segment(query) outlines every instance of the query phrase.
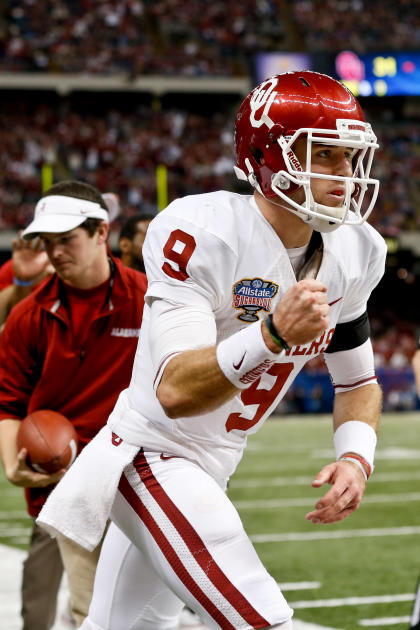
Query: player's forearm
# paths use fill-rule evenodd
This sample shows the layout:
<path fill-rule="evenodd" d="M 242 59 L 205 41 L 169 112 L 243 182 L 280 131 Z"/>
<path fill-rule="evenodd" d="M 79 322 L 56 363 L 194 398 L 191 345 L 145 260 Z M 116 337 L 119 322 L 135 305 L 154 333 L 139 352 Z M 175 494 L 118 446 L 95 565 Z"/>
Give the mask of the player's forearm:
<path fill-rule="evenodd" d="M 13 466 L 15 465 L 17 457 L 17 435 L 20 425 L 20 420 L 10 419 L 7 419 L 0 421 L 0 455 L 6 475 L 7 476 Z"/>
<path fill-rule="evenodd" d="M 382 392 L 378 384 L 368 384 L 366 385 L 346 392 L 336 393 L 334 404 L 334 431 L 343 423 L 350 420 L 355 420 L 364 422 L 368 424 L 377 432 L 380 417 L 382 401 Z"/>
<path fill-rule="evenodd" d="M 174 357 L 166 367 L 157 390 L 157 396 L 166 414 L 171 418 L 184 417 L 205 413 L 217 408 L 235 396 L 239 391 L 225 376 L 220 368 L 216 356 L 216 346 L 184 352 Z"/>
<path fill-rule="evenodd" d="M 0 325 L 5 322 L 12 308 L 31 293 L 32 287 L 30 286 L 22 286 L 13 284 L 6 287 L 0 291 Z"/>
<path fill-rule="evenodd" d="M 5 322 L 10 311 L 18 302 L 28 295 L 27 287 L 19 287 L 13 284 L 4 288 L 4 289 L 0 291 L 0 324 L 3 324 Z"/>
<path fill-rule="evenodd" d="M 228 345 L 220 354 L 222 344 L 201 349 L 188 351 L 179 354 L 169 361 L 157 390 L 157 396 L 166 414 L 171 418 L 185 417 L 209 412 L 227 402 L 242 389 L 242 383 L 246 386 L 252 382 L 276 360 L 281 350 L 268 333 L 266 326 L 259 322 L 244 331 L 250 333 L 250 339 L 242 338 L 244 330 L 229 338 Z M 234 358 L 235 351 L 238 355 Z"/>

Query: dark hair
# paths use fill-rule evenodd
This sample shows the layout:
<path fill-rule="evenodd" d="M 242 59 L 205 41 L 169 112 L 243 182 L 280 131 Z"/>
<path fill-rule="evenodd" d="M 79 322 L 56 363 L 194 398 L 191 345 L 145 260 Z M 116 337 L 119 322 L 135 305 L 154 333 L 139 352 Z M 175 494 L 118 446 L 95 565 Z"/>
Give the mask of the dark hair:
<path fill-rule="evenodd" d="M 74 197 L 80 199 L 94 202 L 99 204 L 103 209 L 108 210 L 106 205 L 99 190 L 93 186 L 84 182 L 76 180 L 65 180 L 52 185 L 43 195 L 43 197 L 54 195 L 60 195 Z"/>
<path fill-rule="evenodd" d="M 137 224 L 141 221 L 149 221 L 155 218 L 156 215 L 152 214 L 148 214 L 135 214 L 128 218 L 122 226 L 119 235 L 119 239 L 126 238 L 132 241 L 136 234 L 137 228 Z"/>
<path fill-rule="evenodd" d="M 84 182 L 76 180 L 65 180 L 52 185 L 43 195 L 43 197 L 54 195 L 59 195 L 72 197 L 97 203 L 104 209 L 108 211 L 106 204 L 99 190 L 93 186 Z M 93 236 L 102 221 L 96 218 L 87 218 L 80 226 L 88 232 L 89 236 Z"/>

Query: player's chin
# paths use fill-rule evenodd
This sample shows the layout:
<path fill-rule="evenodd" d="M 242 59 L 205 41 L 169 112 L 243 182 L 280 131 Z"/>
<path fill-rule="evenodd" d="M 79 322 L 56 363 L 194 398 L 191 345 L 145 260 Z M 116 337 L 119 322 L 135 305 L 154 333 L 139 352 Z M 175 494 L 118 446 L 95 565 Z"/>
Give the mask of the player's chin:
<path fill-rule="evenodd" d="M 77 274 L 75 274 L 73 269 L 68 265 L 62 266 L 56 269 L 56 272 L 60 279 L 69 283 L 71 283 Z"/>
<path fill-rule="evenodd" d="M 326 194 L 322 199 L 321 203 L 326 206 L 332 207 L 334 208 L 341 207 L 344 205 L 345 199 L 344 195 L 340 195 Z"/>

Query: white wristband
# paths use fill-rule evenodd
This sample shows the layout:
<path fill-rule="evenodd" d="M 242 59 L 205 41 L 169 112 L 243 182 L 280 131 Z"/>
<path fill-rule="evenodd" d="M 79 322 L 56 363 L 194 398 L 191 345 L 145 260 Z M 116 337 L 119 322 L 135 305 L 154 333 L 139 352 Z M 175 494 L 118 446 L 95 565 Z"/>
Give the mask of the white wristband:
<path fill-rule="evenodd" d="M 373 471 L 374 467 L 373 463 L 377 439 L 376 433 L 370 425 L 364 422 L 352 420 L 345 422 L 339 426 L 334 435 L 334 442 L 336 457 L 338 461 L 344 454 L 353 453 L 358 454 L 367 461 Z"/>
<path fill-rule="evenodd" d="M 261 320 L 250 325 L 219 343 L 217 347 L 217 360 L 221 369 L 230 382 L 240 389 L 245 389 L 256 380 L 274 364 L 284 352 L 276 353 L 270 351 L 265 342 L 262 334 L 261 325 Z"/>

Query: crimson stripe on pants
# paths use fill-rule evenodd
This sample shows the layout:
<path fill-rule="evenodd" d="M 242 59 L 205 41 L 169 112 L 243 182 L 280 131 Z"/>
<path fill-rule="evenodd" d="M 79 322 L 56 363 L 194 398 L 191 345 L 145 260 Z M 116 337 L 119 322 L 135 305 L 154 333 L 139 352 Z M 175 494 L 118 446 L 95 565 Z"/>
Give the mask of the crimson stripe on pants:
<path fill-rule="evenodd" d="M 200 537 L 192 526 L 166 493 L 155 477 L 142 450 L 136 457 L 133 463 L 141 479 L 152 496 L 171 522 L 182 538 L 195 559 L 214 586 L 250 626 L 257 629 L 270 627 L 270 623 L 259 614 L 223 572 L 217 564 Z"/>
<path fill-rule="evenodd" d="M 210 616 L 214 618 L 221 628 L 228 630 L 236 630 L 230 622 L 205 594 L 186 569 L 179 558 L 176 552 L 157 523 L 144 504 L 135 492 L 124 475 L 120 478 L 119 489 L 122 494 L 143 522 L 160 548 L 165 557 L 180 580 L 188 589 L 199 603 L 206 609 Z"/>

